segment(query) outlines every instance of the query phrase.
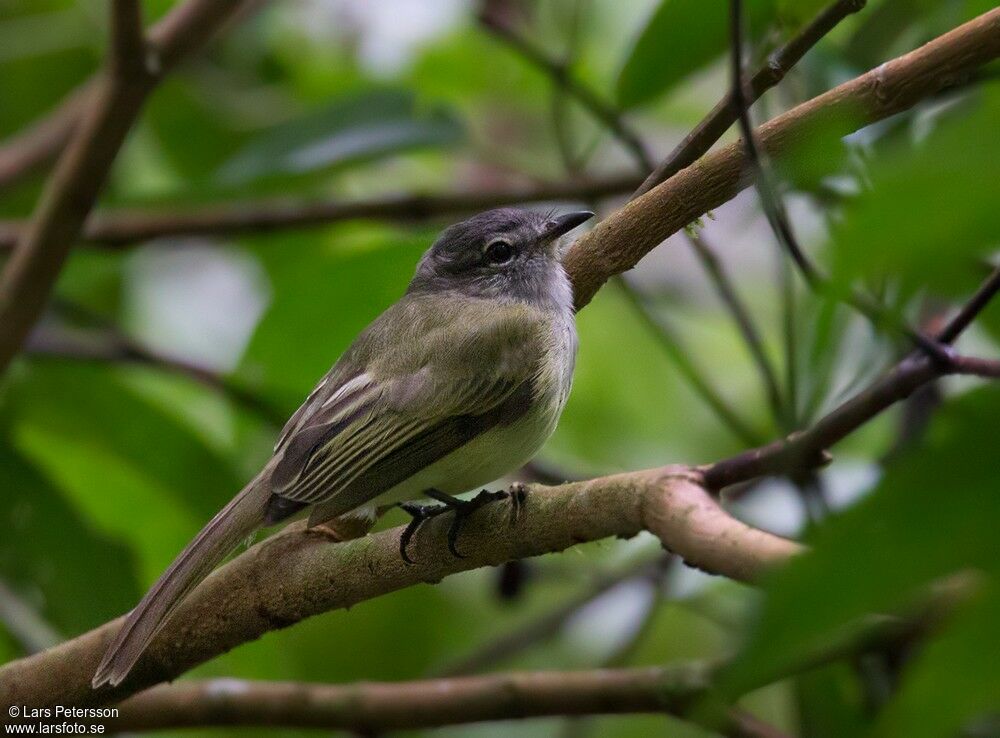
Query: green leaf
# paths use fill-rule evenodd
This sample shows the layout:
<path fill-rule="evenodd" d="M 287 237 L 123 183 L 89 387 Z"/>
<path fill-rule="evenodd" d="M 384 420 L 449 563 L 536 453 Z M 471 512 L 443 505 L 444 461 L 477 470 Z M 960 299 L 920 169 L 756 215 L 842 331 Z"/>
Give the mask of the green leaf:
<path fill-rule="evenodd" d="M 0 478 L 4 493 L 0 513 L 4 532 L 0 539 L 0 576 L 30 603 L 36 604 L 39 614 L 64 634 L 72 635 L 100 624 L 132 606 L 139 595 L 133 558 L 127 549 L 94 529 L 64 497 L 53 483 L 4 439 L 0 439 Z"/>
<path fill-rule="evenodd" d="M 691 74 L 701 69 L 722 55 L 729 48 L 729 4 L 718 0 L 663 0 L 638 37 L 619 75 L 616 92 L 619 105 L 629 108 L 645 103 L 667 92 Z M 760 30 L 773 13 L 772 0 L 752 0 L 744 5 L 751 37 L 758 37 Z"/>
<path fill-rule="evenodd" d="M 455 117 L 443 110 L 419 111 L 412 95 L 402 91 L 382 90 L 340 99 L 296 119 L 256 136 L 221 167 L 217 175 L 220 184 L 231 186 L 287 175 L 296 176 L 366 161 L 392 153 L 423 147 L 440 147 L 454 144 L 462 138 L 462 126 Z"/>
<path fill-rule="evenodd" d="M 864 700 L 856 670 L 847 664 L 836 663 L 803 673 L 796 678 L 794 683 L 799 716 L 800 734 L 812 738 L 839 738 L 859 734 L 867 723 Z"/>
<path fill-rule="evenodd" d="M 210 516 L 241 487 L 243 482 L 235 472 L 231 461 L 209 448 L 192 429 L 140 396 L 119 379 L 113 370 L 103 366 L 40 359 L 13 389 L 11 397 L 18 423 L 71 439 L 77 439 L 130 465 L 165 489 L 170 490 L 198 516 Z"/>
<path fill-rule="evenodd" d="M 970 266 L 974 257 L 985 254 L 1000 243 L 1000 212 L 995 205 L 1000 199 L 1000 179 L 996 175 L 996 162 L 1000 160 L 1000 139 L 996 135 L 996 122 L 1000 113 L 1000 95 L 993 94 L 939 123 L 931 134 L 915 145 L 899 142 L 870 163 L 871 189 L 847 206 L 833 234 L 833 257 L 834 277 L 843 287 L 862 277 L 869 279 L 898 278 L 906 295 L 925 288 L 945 293 L 965 293 L 974 286 L 978 276 Z"/>
<path fill-rule="evenodd" d="M 830 0 L 775 0 L 776 12 L 783 23 L 798 26 L 810 21 L 820 10 L 829 4 Z"/>
<path fill-rule="evenodd" d="M 285 234 L 277 244 L 272 237 L 259 250 L 272 283 L 273 298 L 247 348 L 238 374 L 292 411 L 366 325 L 403 294 L 422 252 L 431 244 L 431 234 L 409 234 L 398 229 L 370 224 L 351 224 L 328 230 L 326 236 Z"/>
<path fill-rule="evenodd" d="M 990 387 L 969 393 L 944 410 L 936 420 L 927 443 L 890 468 L 874 493 L 860 504 L 826 523 L 817 534 L 811 553 L 797 558 L 767 582 L 767 599 L 761 620 L 743 651 L 723 677 L 724 690 L 733 696 L 762 684 L 850 632 L 851 627 L 866 613 L 891 611 L 910 602 L 925 584 L 960 569 L 975 568 L 989 571 L 997 568 L 995 534 L 1000 512 L 1000 496 L 995 494 L 995 441 L 985 429 L 994 427 L 1000 414 L 1000 389 Z"/>
<path fill-rule="evenodd" d="M 142 396 L 109 367 L 45 360 L 33 362 L 24 376 L 12 386 L 10 394 L 12 413 L 11 435 L 19 450 L 60 487 L 81 513 L 103 532 L 129 542 L 138 560 L 143 583 L 155 578 L 199 528 L 240 489 L 246 480 L 234 471 L 233 460 L 211 448 L 203 435 L 191 425 Z"/>
<path fill-rule="evenodd" d="M 930 644 L 917 656 L 898 693 L 881 715 L 874 732 L 879 737 L 905 736 L 909 738 L 933 738 L 946 735 L 995 735 L 1000 697 L 1000 671 L 996 667 L 996 645 L 1000 628 L 1000 592 L 995 581 L 966 610 L 957 616 L 946 633 Z M 994 729 L 964 733 L 961 729 L 970 721 L 982 720 L 988 714 Z"/>

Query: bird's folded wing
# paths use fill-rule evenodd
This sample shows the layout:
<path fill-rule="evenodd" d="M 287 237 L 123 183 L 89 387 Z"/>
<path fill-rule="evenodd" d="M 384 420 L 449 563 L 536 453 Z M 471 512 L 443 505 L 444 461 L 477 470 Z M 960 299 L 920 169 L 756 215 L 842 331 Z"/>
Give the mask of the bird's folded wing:
<path fill-rule="evenodd" d="M 448 336 L 449 345 L 436 352 L 433 334 L 424 348 L 421 367 L 380 380 L 377 371 L 357 373 L 332 381 L 336 368 L 307 403 L 309 413 L 294 426 L 292 420 L 279 446 L 282 455 L 271 476 L 272 491 L 284 498 L 309 504 L 334 503 L 343 512 L 357 507 L 468 442 L 494 425 L 509 422 L 528 409 L 539 349 L 530 330 L 516 342 L 490 326 L 479 326 L 467 330 L 489 331 L 486 336 Z M 479 353 L 478 360 L 463 360 L 456 345 Z"/>

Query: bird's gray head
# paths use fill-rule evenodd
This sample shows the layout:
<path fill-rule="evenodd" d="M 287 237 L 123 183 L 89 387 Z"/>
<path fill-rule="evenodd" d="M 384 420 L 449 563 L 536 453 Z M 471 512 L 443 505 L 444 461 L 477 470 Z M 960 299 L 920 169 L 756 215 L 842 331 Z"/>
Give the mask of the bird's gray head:
<path fill-rule="evenodd" d="M 514 208 L 500 208 L 481 213 L 447 228 L 423 256 L 410 287 L 410 292 L 456 291 L 472 297 L 524 299 L 532 302 L 560 297 L 550 293 L 554 289 L 566 291 L 568 286 L 560 261 L 559 238 L 594 215 L 588 211 L 579 211 L 559 216 Z"/>

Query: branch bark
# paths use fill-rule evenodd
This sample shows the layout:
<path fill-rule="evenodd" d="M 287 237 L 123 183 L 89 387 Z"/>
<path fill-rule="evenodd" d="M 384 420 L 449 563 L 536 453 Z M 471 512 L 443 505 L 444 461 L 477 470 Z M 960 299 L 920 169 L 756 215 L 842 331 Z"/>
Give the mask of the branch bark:
<path fill-rule="evenodd" d="M 835 88 L 758 127 L 757 138 L 767 155 L 779 159 L 810 134 L 843 135 L 899 112 L 946 87 L 959 84 L 979 67 L 1000 56 L 1000 9 L 991 10 L 915 50 Z M 736 142 L 708 155 L 614 213 L 581 238 L 568 253 L 565 263 L 574 282 L 577 309 L 585 306 L 611 276 L 629 270 L 662 241 L 708 211 L 720 206 L 752 183 L 750 168 L 742 142 Z"/>
<path fill-rule="evenodd" d="M 453 573 L 562 550 L 579 543 L 614 536 L 629 537 L 647 529 L 692 566 L 741 581 L 754 581 L 766 570 L 802 550 L 799 544 L 752 528 L 728 515 L 685 467 L 666 467 L 548 488 L 531 487 L 514 518 L 510 504 L 494 504 L 477 513 L 463 530 L 463 559 L 452 557 L 446 548 L 447 515 L 433 520 L 420 529 L 411 547 L 416 565 L 406 565 L 399 556 L 400 527 L 343 543 L 332 543 L 320 532 L 292 526 L 230 561 L 199 586 L 171 618 L 128 680 L 117 688 L 95 692 L 89 686 L 93 671 L 121 620 L 116 620 L 40 654 L 8 664 L 0 670 L 0 701 L 6 704 L 46 705 L 59 704 L 85 705 L 119 700 L 155 683 L 175 678 L 194 666 L 247 641 L 327 610 L 343 608 L 419 583 L 434 583 Z"/>

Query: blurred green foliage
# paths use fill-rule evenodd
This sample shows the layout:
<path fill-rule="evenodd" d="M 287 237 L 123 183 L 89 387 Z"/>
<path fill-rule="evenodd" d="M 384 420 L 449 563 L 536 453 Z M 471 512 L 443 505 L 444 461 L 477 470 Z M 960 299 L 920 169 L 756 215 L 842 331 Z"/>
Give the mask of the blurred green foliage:
<path fill-rule="evenodd" d="M 757 714 L 797 736 L 947 736 L 1000 708 L 994 651 L 998 633 L 996 433 L 1000 395 L 971 381 L 948 381 L 924 439 L 893 455 L 907 414 L 894 411 L 842 444 L 822 479 L 834 512 L 807 525 L 799 494 L 779 482 L 749 493 L 739 509 L 760 524 L 794 535 L 806 526 L 814 552 L 768 579 L 762 597 L 731 583 L 672 573 L 627 661 L 646 665 L 737 654 L 721 688 Z M 474 10 L 462 3 L 394 4 L 391 23 L 362 1 L 311 0 L 269 5 L 229 30 L 206 54 L 177 71 L 152 98 L 116 165 L 101 207 L 154 207 L 168 211 L 257 197 L 346 200 L 411 192 L 475 191 L 565 176 L 556 141 L 554 89 L 545 75 L 477 28 Z M 126 610 L 205 521 L 267 458 L 278 427 L 260 408 L 167 366 L 97 361 L 68 350 L 23 356 L 0 385 L 0 580 L 52 627 L 69 637 Z M 59 282 L 57 300 L 38 337 L 88 325 L 67 303 L 123 329 L 134 341 L 201 366 L 289 415 L 359 330 L 404 290 L 416 261 L 446 220 L 408 223 L 355 222 L 229 238 L 169 239 L 121 251 L 77 250 Z M 971 291 L 1000 241 L 998 100 L 989 68 L 980 80 L 841 141 L 817 130 L 778 171 L 800 238 L 839 288 L 863 286 L 916 323 Z M 514 602 L 498 598 L 496 572 L 474 572 L 325 615 L 246 645 L 196 670 L 195 674 L 340 682 L 421 677 L 460 660 L 482 644 L 547 612 L 588 586 L 593 577 L 656 551 L 646 536 L 631 542 L 601 542 L 533 562 Z M 611 285 L 579 317 L 581 344 L 575 388 L 560 427 L 540 458 L 568 477 L 677 462 L 702 463 L 740 450 L 739 442 L 678 376 L 655 334 Z M 658 152 L 666 152 L 725 91 L 726 3 L 546 0 L 511 17 L 605 98 L 637 113 L 636 124 Z M 741 197 L 704 220 L 703 229 L 754 317 L 782 381 L 795 370 L 798 424 L 809 424 L 881 370 L 906 346 L 828 299 L 797 290 L 788 317 L 775 276 L 779 254 L 752 197 Z M 0 135 L 10 136 L 50 109 L 98 66 L 105 40 L 103 0 L 8 0 L 0 4 Z M 741 336 L 687 247 L 675 240 L 640 264 L 636 280 L 654 312 L 672 326 L 722 395 L 751 426 L 770 439 L 780 434 Z M 763 118 L 932 37 L 993 4 L 967 1 L 874 0 L 825 39 L 754 112 Z M 902 664 L 883 658 L 872 671 L 845 660 L 770 684 L 855 627 L 865 613 L 906 611 L 935 580 L 973 569 L 981 587 Z M 488 667 L 573 668 L 599 665 L 639 628 L 644 592 L 630 583 L 598 599 L 547 640 Z M 756 61 L 809 20 L 823 2 L 748 2 Z M 628 166 L 619 149 L 584 112 L 571 106 L 565 131 L 595 177 Z M 646 716 L 605 718 L 578 724 L 600 736 L 708 735 L 690 724 Z M 0 193 L 0 215 L 27 217 L 44 179 L 35 174 Z M 996 356 L 1000 307 L 992 306 L 962 348 Z M 526 735 L 561 736 L 563 722 L 545 719 L 517 728 Z M 0 660 L 21 656 L 24 646 L 0 623 Z M 165 334 L 143 318 L 139 297 L 173 320 Z M 169 248 L 178 258 L 152 271 L 137 268 L 144 255 Z M 508 735 L 499 724 L 441 732 L 457 735 Z M 148 18 L 159 18 L 173 3 L 145 2 Z M 192 335 L 218 350 L 189 356 Z M 244 276 L 247 262 L 259 269 L 262 287 Z M 873 700 L 872 680 L 892 687 Z"/>

